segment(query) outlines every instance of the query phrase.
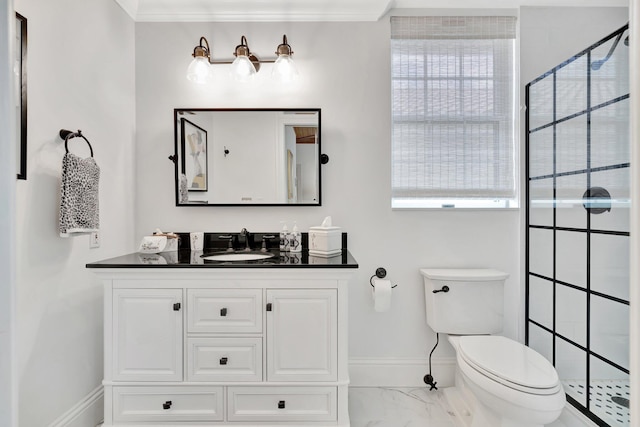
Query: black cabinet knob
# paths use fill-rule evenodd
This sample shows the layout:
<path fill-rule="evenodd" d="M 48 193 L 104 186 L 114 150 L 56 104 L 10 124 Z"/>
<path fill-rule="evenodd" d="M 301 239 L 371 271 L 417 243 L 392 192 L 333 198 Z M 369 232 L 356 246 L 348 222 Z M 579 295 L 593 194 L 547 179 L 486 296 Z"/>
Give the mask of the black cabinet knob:
<path fill-rule="evenodd" d="M 167 402 L 163 403 L 163 409 L 166 410 L 170 409 L 172 405 L 172 401 L 165 401 Z"/>
<path fill-rule="evenodd" d="M 226 357 L 222 357 L 219 361 L 220 365 L 227 365 L 228 361 L 228 358 Z"/>
<path fill-rule="evenodd" d="M 220 316 L 223 317 L 227 316 L 227 312 L 228 312 L 227 308 L 221 308 L 220 311 Z"/>
<path fill-rule="evenodd" d="M 278 409 L 285 409 L 285 402 L 286 401 L 282 400 L 278 402 Z"/>
<path fill-rule="evenodd" d="M 173 310 L 175 311 L 179 311 L 181 308 L 181 303 L 174 303 L 173 306 Z"/>

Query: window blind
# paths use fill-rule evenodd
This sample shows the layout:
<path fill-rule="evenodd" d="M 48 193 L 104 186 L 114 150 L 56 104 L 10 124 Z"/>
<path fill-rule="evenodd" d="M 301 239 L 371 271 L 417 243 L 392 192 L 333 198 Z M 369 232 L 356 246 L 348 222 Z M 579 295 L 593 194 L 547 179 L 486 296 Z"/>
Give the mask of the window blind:
<path fill-rule="evenodd" d="M 508 16 L 452 17 L 432 16 L 426 17 L 391 17 L 392 104 L 392 207 L 432 207 L 433 202 L 450 205 L 474 207 L 481 206 L 483 200 L 502 201 L 500 206 L 507 206 L 516 199 L 515 148 L 515 52 L 516 18 Z"/>

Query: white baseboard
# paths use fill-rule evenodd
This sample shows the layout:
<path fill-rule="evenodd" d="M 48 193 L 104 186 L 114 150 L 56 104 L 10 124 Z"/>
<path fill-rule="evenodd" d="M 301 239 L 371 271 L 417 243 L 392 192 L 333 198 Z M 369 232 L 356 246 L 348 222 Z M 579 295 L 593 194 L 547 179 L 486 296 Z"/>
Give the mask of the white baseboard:
<path fill-rule="evenodd" d="M 351 358 L 349 364 L 350 386 L 359 387 L 425 387 L 426 385 L 423 380 L 424 376 L 429 373 L 428 359 L 382 358 L 378 359 L 368 358 Z M 456 362 L 454 357 L 448 358 L 432 358 L 432 375 L 437 383 L 438 387 L 454 386 L 455 368 Z"/>
<path fill-rule="evenodd" d="M 100 385 L 81 400 L 47 427 L 91 427 L 96 426 L 102 422 L 103 416 L 103 406 L 104 390 L 102 385 Z"/>

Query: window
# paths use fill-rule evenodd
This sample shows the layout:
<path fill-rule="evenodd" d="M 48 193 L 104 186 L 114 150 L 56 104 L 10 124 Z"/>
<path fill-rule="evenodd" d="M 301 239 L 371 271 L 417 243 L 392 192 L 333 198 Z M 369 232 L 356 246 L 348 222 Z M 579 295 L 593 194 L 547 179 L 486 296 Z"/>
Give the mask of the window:
<path fill-rule="evenodd" d="M 501 16 L 497 17 L 391 17 L 392 102 L 392 208 L 422 208 L 443 207 L 470 208 L 517 207 L 515 88 L 515 17 Z"/>

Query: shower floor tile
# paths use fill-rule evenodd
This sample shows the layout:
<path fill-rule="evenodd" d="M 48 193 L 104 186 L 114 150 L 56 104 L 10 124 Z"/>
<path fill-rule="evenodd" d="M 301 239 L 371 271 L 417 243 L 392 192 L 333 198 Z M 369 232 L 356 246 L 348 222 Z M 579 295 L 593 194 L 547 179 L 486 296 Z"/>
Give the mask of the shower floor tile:
<path fill-rule="evenodd" d="M 616 395 L 623 399 L 629 399 L 629 382 L 624 380 L 592 380 L 590 386 L 590 400 L 591 398 L 590 410 L 597 416 L 612 426 L 619 427 L 617 426 L 625 427 L 630 425 L 630 415 L 628 407 L 616 403 L 612 400 Z M 580 402 L 584 402 L 585 398 L 585 380 L 563 380 L 566 392 Z"/>
<path fill-rule="evenodd" d="M 426 426 L 439 427 L 456 427 L 455 415 L 449 414 L 438 401 L 441 397 L 440 391 L 431 392 L 424 388 L 390 388 L 356 387 L 351 386 L 349 390 L 349 408 L 351 427 L 422 427 Z"/>

